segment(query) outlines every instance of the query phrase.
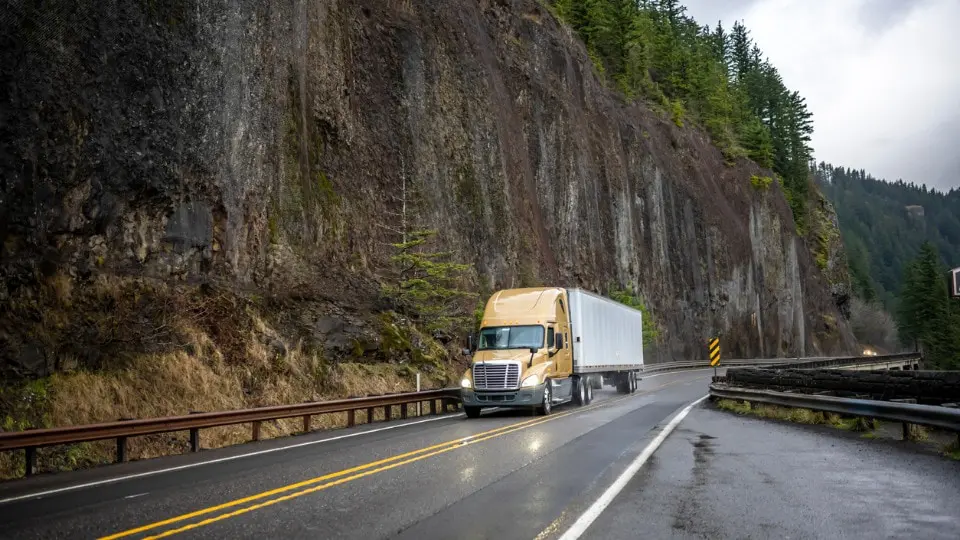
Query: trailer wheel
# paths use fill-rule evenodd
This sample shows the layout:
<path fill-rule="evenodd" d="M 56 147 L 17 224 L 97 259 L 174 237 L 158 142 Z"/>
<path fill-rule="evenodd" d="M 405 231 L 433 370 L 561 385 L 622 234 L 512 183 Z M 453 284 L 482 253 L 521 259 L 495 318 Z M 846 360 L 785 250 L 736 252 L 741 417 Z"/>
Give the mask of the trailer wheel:
<path fill-rule="evenodd" d="M 594 376 L 590 376 L 588 379 L 590 382 L 591 389 L 598 390 L 602 389 L 603 379 L 602 375 L 596 375 Z"/>
<path fill-rule="evenodd" d="M 537 414 L 545 416 L 550 414 L 552 407 L 552 396 L 550 380 L 548 378 L 544 388 L 543 399 L 542 404 L 536 408 Z"/>
<path fill-rule="evenodd" d="M 584 378 L 576 377 L 574 380 L 573 399 L 573 403 L 578 406 L 586 405 L 586 388 L 588 385 Z"/>
<path fill-rule="evenodd" d="M 627 394 L 631 393 L 631 387 L 632 389 L 630 373 L 628 372 L 626 373 L 618 373 L 616 377 L 616 386 L 617 392 L 623 394 Z"/>
<path fill-rule="evenodd" d="M 635 393 L 638 388 L 638 382 L 636 374 L 636 372 L 630 372 L 630 393 Z"/>
<path fill-rule="evenodd" d="M 473 406 L 464 406 L 464 411 L 468 419 L 469 418 L 479 418 L 481 411 L 481 407 Z"/>
<path fill-rule="evenodd" d="M 585 385 L 585 390 L 586 398 L 585 405 L 591 403 L 593 398 L 593 386 L 591 382 L 592 378 L 588 378 L 587 382 Z"/>

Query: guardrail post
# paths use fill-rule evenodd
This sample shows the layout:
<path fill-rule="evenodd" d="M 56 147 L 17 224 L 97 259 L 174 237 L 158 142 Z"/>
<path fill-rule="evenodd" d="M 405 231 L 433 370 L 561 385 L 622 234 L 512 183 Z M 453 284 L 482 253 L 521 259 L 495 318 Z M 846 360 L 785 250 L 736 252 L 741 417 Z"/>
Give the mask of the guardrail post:
<path fill-rule="evenodd" d="M 191 452 L 198 452 L 200 449 L 200 445 L 201 445 L 199 428 L 190 428 L 190 448 Z"/>
<path fill-rule="evenodd" d="M 252 441 L 259 441 L 261 437 L 261 421 L 253 421 L 252 424 Z"/>
<path fill-rule="evenodd" d="M 310 432 L 311 424 L 311 415 L 307 414 L 309 415 L 303 415 L 302 419 L 303 421 L 303 433 L 308 433 Z"/>
<path fill-rule="evenodd" d="M 190 452 L 197 452 L 200 450 L 201 444 L 199 428 L 192 428 L 189 430 L 190 446 Z M 198 414 L 204 411 L 190 411 L 189 414 Z"/>
<path fill-rule="evenodd" d="M 347 427 L 353 427 L 355 424 L 355 410 L 352 409 L 347 411 Z"/>
<path fill-rule="evenodd" d="M 26 447 L 25 450 L 25 476 L 32 476 L 36 471 L 36 465 L 37 461 L 36 456 L 36 447 Z"/>
<path fill-rule="evenodd" d="M 905 422 L 901 422 L 902 430 L 902 441 L 906 441 L 911 440 L 912 436 L 912 424 Z M 912 398 L 908 398 L 904 399 L 895 399 L 889 400 L 892 402 L 914 404 L 916 404 L 917 400 Z"/>
<path fill-rule="evenodd" d="M 408 405 L 407 403 L 403 403 L 402 405 L 401 403 L 401 419 L 407 419 L 408 417 Z"/>
<path fill-rule="evenodd" d="M 127 460 L 127 436 L 121 436 L 116 438 L 116 461 L 121 464 Z"/>
<path fill-rule="evenodd" d="M 432 415 L 433 413 L 433 400 L 427 400 L 426 403 L 426 410 L 425 414 L 428 415 Z"/>
<path fill-rule="evenodd" d="M 367 423 L 369 424 L 374 422 L 375 418 L 375 409 L 371 407 L 370 407 L 366 409 L 366 413 Z"/>
<path fill-rule="evenodd" d="M 391 405 L 388 405 L 384 406 L 384 413 L 385 421 L 390 421 L 392 416 L 392 407 Z"/>

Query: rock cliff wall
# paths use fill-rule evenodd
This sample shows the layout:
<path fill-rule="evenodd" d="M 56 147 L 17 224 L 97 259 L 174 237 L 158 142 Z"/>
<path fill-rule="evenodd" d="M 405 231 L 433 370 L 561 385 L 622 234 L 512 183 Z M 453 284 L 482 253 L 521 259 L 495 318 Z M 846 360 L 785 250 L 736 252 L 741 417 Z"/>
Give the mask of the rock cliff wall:
<path fill-rule="evenodd" d="M 109 364 L 106 353 L 71 316 L 50 320 L 50 303 L 86 309 L 112 309 L 78 300 L 91 285 L 111 279 L 149 279 L 176 289 L 210 284 L 246 298 L 277 297 L 310 344 L 365 331 L 377 313 L 376 289 L 402 222 L 440 229 L 440 242 L 476 268 L 476 291 L 537 284 L 582 286 L 603 292 L 610 283 L 635 286 L 661 324 L 661 341 L 647 361 L 705 358 L 705 339 L 720 332 L 727 358 L 855 353 L 856 344 L 810 249 L 796 233 L 789 209 L 776 182 L 766 190 L 752 186 L 751 175 L 771 175 L 746 160 L 729 166 L 701 130 L 678 126 L 643 103 L 628 103 L 599 81 L 581 43 L 535 0 L 344 0 L 265 2 L 211 0 L 46 2 L 40 11 L 24 2 L 10 5 L 2 23 L 0 106 L 0 301 L 6 305 L 0 341 L 5 366 L 38 373 L 59 367 L 64 355 L 80 356 L 91 368 Z M 383 349 L 376 339 L 353 354 Z M 114 340 L 112 348 L 140 346 Z M 314 302 L 298 313 L 297 302 Z"/>

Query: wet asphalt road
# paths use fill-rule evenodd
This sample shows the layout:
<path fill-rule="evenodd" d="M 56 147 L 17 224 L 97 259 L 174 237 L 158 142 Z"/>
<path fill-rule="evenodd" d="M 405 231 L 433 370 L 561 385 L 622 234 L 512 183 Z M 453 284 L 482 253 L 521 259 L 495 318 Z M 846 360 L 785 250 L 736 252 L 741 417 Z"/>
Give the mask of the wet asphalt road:
<path fill-rule="evenodd" d="M 706 394 L 711 370 L 660 375 L 641 381 L 639 393 L 623 397 L 606 388 L 590 407 L 561 406 L 548 418 L 511 411 L 493 411 L 474 421 L 460 415 L 378 424 L 57 475 L 0 484 L 0 538 L 274 538 L 546 539 L 559 537 L 621 473 L 678 410 Z M 705 402 L 691 412 L 582 538 L 956 538 L 960 535 L 960 463 L 843 433 L 740 417 L 715 410 Z M 187 467 L 202 461 L 203 465 L 5 503 L 11 497 L 173 467 Z M 261 454 L 230 459 L 253 451 Z"/>
<path fill-rule="evenodd" d="M 358 433 L 349 437 L 45 496 L 35 499 L 0 502 L 0 538 L 95 538 L 120 534 L 113 537 L 283 538 L 532 538 L 588 502 L 593 493 L 603 489 L 655 434 L 652 430 L 683 406 L 706 394 L 711 370 L 658 375 L 641 381 L 639 392 L 625 397 L 606 387 L 589 407 L 560 406 L 547 418 L 516 411 L 494 411 L 472 421 L 456 415 L 403 427 L 395 422 L 238 446 L 232 448 L 105 467 L 77 473 L 44 476 L 0 485 L 0 500 L 126 474 L 138 473 Z M 459 439 L 483 434 L 468 441 Z"/>
<path fill-rule="evenodd" d="M 895 538 L 955 540 L 960 537 L 960 463 L 895 441 L 867 440 L 858 435 L 823 426 L 805 426 L 739 416 L 715 409 L 706 401 L 692 411 L 588 531 L 583 538 L 633 539 L 642 531 L 645 538 L 684 539 L 720 538 L 753 539 L 870 539 Z"/>

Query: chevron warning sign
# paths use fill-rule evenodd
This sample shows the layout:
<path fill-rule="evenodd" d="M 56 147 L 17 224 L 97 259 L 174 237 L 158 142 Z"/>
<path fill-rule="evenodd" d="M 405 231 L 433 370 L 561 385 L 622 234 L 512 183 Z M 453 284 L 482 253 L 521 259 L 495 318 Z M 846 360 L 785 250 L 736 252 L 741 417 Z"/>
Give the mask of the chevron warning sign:
<path fill-rule="evenodd" d="M 710 365 L 714 367 L 720 364 L 721 354 L 719 338 L 712 338 L 709 343 L 709 353 Z"/>

